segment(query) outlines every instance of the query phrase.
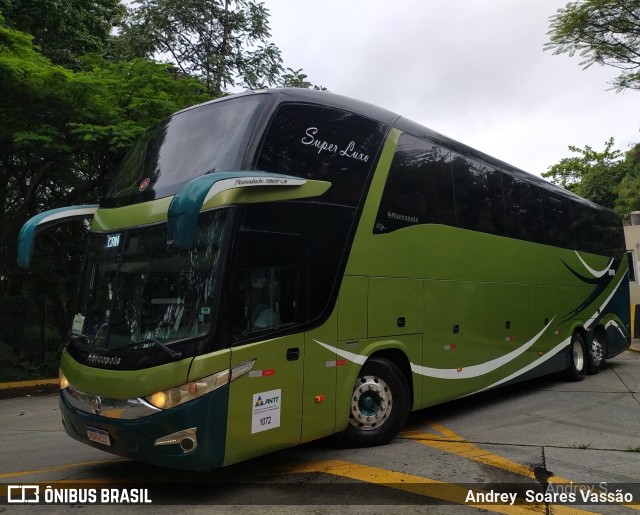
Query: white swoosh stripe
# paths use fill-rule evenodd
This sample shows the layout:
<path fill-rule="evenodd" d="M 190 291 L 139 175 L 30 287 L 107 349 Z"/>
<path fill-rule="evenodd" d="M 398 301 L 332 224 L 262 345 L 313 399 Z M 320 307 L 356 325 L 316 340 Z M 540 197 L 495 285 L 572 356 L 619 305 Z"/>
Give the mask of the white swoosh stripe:
<path fill-rule="evenodd" d="M 327 349 L 335 353 L 341 357 L 358 364 L 362 365 L 367 361 L 367 356 L 357 354 L 342 350 L 319 341 L 314 339 L 315 342 Z"/>
<path fill-rule="evenodd" d="M 598 271 L 590 267 L 582 258 L 577 251 L 574 251 L 584 267 L 596 278 L 599 278 L 605 275 L 610 269 L 614 259 L 611 259 L 604 270 Z"/>
<path fill-rule="evenodd" d="M 473 392 L 467 395 L 472 395 L 493 388 L 513 379 L 525 373 L 548 360 L 557 354 L 570 344 L 572 338 L 567 338 L 551 350 L 528 365 L 491 385 Z M 627 274 L 625 274 L 602 305 L 590 319 L 585 324 L 586 327 L 592 321 L 596 319 L 597 315 L 616 293 Z M 625 338 L 626 337 L 616 322 L 611 321 L 606 326 L 615 325 Z"/>
<path fill-rule="evenodd" d="M 545 332 L 553 322 L 553 318 L 543 329 L 530 340 L 518 348 L 500 357 L 481 364 L 465 367 L 458 371 L 458 369 L 448 369 L 434 368 L 411 364 L 411 368 L 414 373 L 425 376 L 443 379 L 464 379 L 476 377 L 486 374 L 510 362 L 528 350 Z"/>
<path fill-rule="evenodd" d="M 622 330 L 620 326 L 615 320 L 611 320 L 605 325 L 605 329 L 606 329 L 611 326 L 614 326 L 622 335 L 622 336 L 626 338 L 626 336 L 624 332 Z"/>
<path fill-rule="evenodd" d="M 586 320 L 585 326 L 588 327 L 597 319 L 600 313 L 609 302 L 616 293 L 620 286 L 623 280 L 627 279 L 627 274 L 623 274 L 623 275 L 618 283 L 614 288 L 611 293 L 607 298 L 601 305 L 587 321 Z"/>
<path fill-rule="evenodd" d="M 549 351 L 528 365 L 506 377 L 490 385 L 479 390 L 478 390 L 466 395 L 470 395 L 491 389 L 515 378 L 531 370 L 554 356 L 569 345 L 571 339 L 570 337 L 564 340 L 550 351 Z"/>
<path fill-rule="evenodd" d="M 529 349 L 544 333 L 549 327 L 555 318 L 555 316 L 545 327 L 528 342 L 511 352 L 499 358 L 484 363 L 463 368 L 459 373 L 457 369 L 443 369 L 427 367 L 410 363 L 412 372 L 424 376 L 443 379 L 463 379 L 476 377 L 492 371 L 508 363 Z M 469 395 L 490 389 L 513 379 L 531 370 L 554 356 L 570 344 L 571 338 L 567 338 L 545 354 L 526 366 L 493 384 L 468 394 Z M 360 365 L 366 362 L 367 356 L 357 354 L 342 350 L 314 339 L 315 342 L 342 357 Z M 585 325 L 596 319 L 599 313 L 615 294 L 626 276 L 623 276 L 611 293 Z M 614 325 L 622 332 L 617 323 L 610 321 L 607 326 Z"/>
<path fill-rule="evenodd" d="M 417 374 L 436 378 L 447 379 L 459 379 L 475 377 L 488 373 L 506 364 L 525 352 L 541 337 L 554 320 L 551 320 L 536 336 L 520 347 L 505 355 L 482 364 L 470 366 L 462 369 L 459 373 L 457 369 L 445 369 L 426 367 L 411 363 L 411 370 Z M 362 365 L 366 362 L 367 356 L 353 353 L 339 349 L 314 339 L 315 342 L 327 349 L 352 362 Z"/>

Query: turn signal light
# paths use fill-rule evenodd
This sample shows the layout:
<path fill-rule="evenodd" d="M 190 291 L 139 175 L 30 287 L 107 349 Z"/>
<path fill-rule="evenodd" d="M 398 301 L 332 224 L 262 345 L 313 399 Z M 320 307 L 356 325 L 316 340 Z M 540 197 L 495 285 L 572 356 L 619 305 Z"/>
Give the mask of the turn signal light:
<path fill-rule="evenodd" d="M 59 386 L 61 390 L 63 390 L 69 387 L 69 382 L 60 367 L 59 372 Z"/>

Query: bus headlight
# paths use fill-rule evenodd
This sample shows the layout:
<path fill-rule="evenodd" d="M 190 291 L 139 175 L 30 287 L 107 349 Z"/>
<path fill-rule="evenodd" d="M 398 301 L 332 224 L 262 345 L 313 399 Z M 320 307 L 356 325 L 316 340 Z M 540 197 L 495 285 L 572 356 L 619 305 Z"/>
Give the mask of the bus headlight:
<path fill-rule="evenodd" d="M 59 384 L 60 390 L 63 390 L 69 387 L 69 382 L 66 377 L 62 371 L 61 367 L 59 370 Z"/>
<path fill-rule="evenodd" d="M 190 401 L 215 390 L 229 383 L 230 371 L 227 369 L 217 373 L 164 391 L 160 391 L 146 397 L 145 400 L 154 406 L 160 409 L 166 410 Z"/>

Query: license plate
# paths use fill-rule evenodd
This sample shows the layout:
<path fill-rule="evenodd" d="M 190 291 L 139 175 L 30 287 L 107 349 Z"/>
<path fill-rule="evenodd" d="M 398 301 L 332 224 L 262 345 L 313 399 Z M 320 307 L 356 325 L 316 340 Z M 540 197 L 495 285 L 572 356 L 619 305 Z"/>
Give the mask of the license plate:
<path fill-rule="evenodd" d="M 99 443 L 107 446 L 111 446 L 109 434 L 107 431 L 97 428 L 87 426 L 86 430 L 88 439 L 91 441 Z"/>

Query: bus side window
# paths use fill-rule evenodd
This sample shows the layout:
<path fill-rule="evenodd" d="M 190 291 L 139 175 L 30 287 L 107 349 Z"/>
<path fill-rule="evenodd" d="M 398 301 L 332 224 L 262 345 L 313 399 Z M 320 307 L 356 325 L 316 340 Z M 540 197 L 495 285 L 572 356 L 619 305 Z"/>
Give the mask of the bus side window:
<path fill-rule="evenodd" d="M 492 234 L 505 235 L 506 229 L 501 180 L 499 172 L 490 169 L 482 162 L 466 158 L 454 153 L 452 163 L 457 226 L 463 228 Z"/>
<path fill-rule="evenodd" d="M 597 246 L 594 235 L 595 215 L 593 209 L 577 201 L 573 201 L 571 205 L 571 221 L 572 231 L 574 238 L 574 249 L 592 253 L 596 252 Z"/>
<path fill-rule="evenodd" d="M 567 198 L 543 190 L 543 197 L 544 209 L 543 207 L 544 218 L 545 240 L 547 244 L 567 248 L 574 248 L 573 235 L 573 231 L 571 201 Z"/>
<path fill-rule="evenodd" d="M 231 333 L 238 337 L 257 331 L 264 331 L 298 323 L 302 320 L 301 315 L 302 274 L 304 250 L 302 237 L 294 235 L 253 231 L 243 231 L 240 237 L 236 262 L 238 266 L 233 278 L 230 324 Z"/>
<path fill-rule="evenodd" d="M 456 224 L 451 165 L 451 152 L 435 144 L 405 133 L 400 138 L 383 193 L 374 228 L 374 233 L 388 232 L 412 225 L 432 223 L 454 226 Z"/>
<path fill-rule="evenodd" d="M 542 207 L 542 203 L 539 190 L 526 181 L 521 179 L 511 177 L 505 174 L 503 178 L 503 185 L 508 236 L 514 238 L 540 243 L 545 243 Z"/>

